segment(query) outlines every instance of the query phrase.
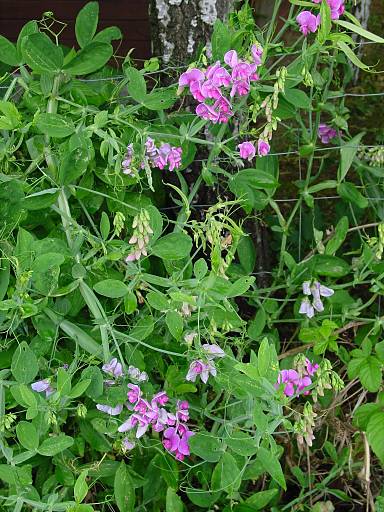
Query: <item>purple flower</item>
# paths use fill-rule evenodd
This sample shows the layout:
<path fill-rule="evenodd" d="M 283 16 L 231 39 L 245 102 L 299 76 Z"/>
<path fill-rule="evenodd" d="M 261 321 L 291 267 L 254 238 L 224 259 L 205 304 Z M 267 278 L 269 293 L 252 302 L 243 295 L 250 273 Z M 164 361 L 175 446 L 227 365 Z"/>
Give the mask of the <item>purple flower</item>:
<path fill-rule="evenodd" d="M 154 406 L 154 404 L 159 404 L 163 406 L 164 405 L 169 401 L 169 398 L 165 391 L 161 391 L 153 396 L 151 402 L 153 408 Z"/>
<path fill-rule="evenodd" d="M 122 162 L 122 172 L 125 174 L 130 175 L 134 175 L 134 171 L 130 168 L 132 162 L 133 154 L 133 146 L 134 145 L 130 144 L 127 146 L 127 150 L 126 153 Z"/>
<path fill-rule="evenodd" d="M 305 281 L 302 286 L 304 295 L 307 295 L 302 301 L 300 306 L 299 313 L 304 314 L 309 318 L 313 317 L 316 311 L 321 312 L 324 310 L 324 306 L 322 302 L 321 297 L 329 297 L 334 294 L 334 290 L 322 285 L 317 281 L 314 281 L 312 285 L 310 281 Z M 307 297 L 312 295 L 312 301 Z"/>
<path fill-rule="evenodd" d="M 205 96 L 203 95 L 202 88 L 202 83 L 200 82 L 193 82 L 190 87 L 190 91 L 192 95 L 197 101 L 202 102 L 205 100 Z"/>
<path fill-rule="evenodd" d="M 336 137 L 338 132 L 336 130 L 329 126 L 325 124 L 320 124 L 318 130 L 318 135 L 321 140 L 322 143 L 327 144 L 331 141 L 330 140 Z"/>
<path fill-rule="evenodd" d="M 133 404 L 137 402 L 141 396 L 141 390 L 139 386 L 134 384 L 129 383 L 128 386 L 129 390 L 127 394 L 128 399 L 129 403 Z"/>
<path fill-rule="evenodd" d="M 260 156 L 264 156 L 268 155 L 270 151 L 270 147 L 269 143 L 262 139 L 259 139 L 258 142 L 258 155 Z"/>
<path fill-rule="evenodd" d="M 331 10 L 331 19 L 333 20 L 337 20 L 344 12 L 345 11 L 344 0 L 327 0 L 327 2 Z"/>
<path fill-rule="evenodd" d="M 306 370 L 309 376 L 313 376 L 316 372 L 318 370 L 319 366 L 317 363 L 313 364 L 311 362 L 307 357 L 306 360 Z"/>
<path fill-rule="evenodd" d="M 238 56 L 236 51 L 235 50 L 231 50 L 227 52 L 226 52 L 224 56 L 224 62 L 232 68 L 237 65 L 238 61 Z"/>
<path fill-rule="evenodd" d="M 303 11 L 297 16 L 296 20 L 300 26 L 300 30 L 305 37 L 311 32 L 316 32 L 318 27 L 320 23 L 320 15 L 316 16 L 309 11 Z"/>
<path fill-rule="evenodd" d="M 256 152 L 256 148 L 252 142 L 247 141 L 238 145 L 239 152 L 242 159 L 252 160 L 255 156 Z"/>
<path fill-rule="evenodd" d="M 122 441 L 122 448 L 124 451 L 128 451 L 132 450 L 135 446 L 135 442 L 134 441 L 130 441 L 126 436 Z"/>
<path fill-rule="evenodd" d="M 316 372 L 320 365 L 312 364 L 307 358 L 304 370 L 300 370 L 300 373 L 294 369 L 282 370 L 279 373 L 277 383 L 274 387 L 278 388 L 280 384 L 284 384 L 283 391 L 285 395 L 289 397 L 302 393 L 307 396 L 310 392 L 308 388 L 312 383 L 312 379 L 311 378 Z"/>
<path fill-rule="evenodd" d="M 163 446 L 169 451 L 174 453 L 176 459 L 181 461 L 184 460 L 184 457 L 190 455 L 189 442 L 189 438 L 193 436 L 195 432 L 189 431 L 187 427 L 183 425 L 179 425 L 178 427 L 170 427 L 164 431 Z"/>
<path fill-rule="evenodd" d="M 302 300 L 299 311 L 300 314 L 305 314 L 308 318 L 312 318 L 314 315 L 314 308 L 309 299 L 307 298 L 306 298 Z"/>
<path fill-rule="evenodd" d="M 209 375 L 216 376 L 217 372 L 213 362 L 208 362 L 206 363 L 201 360 L 194 360 L 190 365 L 186 378 L 187 381 L 195 382 L 199 375 L 203 383 L 205 383 L 208 381 Z"/>
<path fill-rule="evenodd" d="M 120 404 L 114 407 L 108 406 L 109 405 L 96 404 L 96 408 L 100 411 L 108 414 L 112 416 L 116 416 L 120 414 L 123 408 L 123 405 L 120 405 Z"/>
<path fill-rule="evenodd" d="M 251 52 L 253 60 L 256 65 L 260 65 L 261 63 L 261 58 L 263 54 L 263 48 L 257 45 L 258 44 L 253 44 L 251 48 Z"/>
<path fill-rule="evenodd" d="M 31 384 L 31 388 L 35 391 L 40 393 L 41 392 L 45 392 L 46 397 L 50 396 L 55 391 L 53 387 L 51 386 L 50 381 L 49 379 L 42 379 L 44 380 L 37 381 Z"/>
<path fill-rule="evenodd" d="M 193 83 L 197 81 L 201 81 L 204 80 L 204 73 L 200 70 L 196 68 L 192 68 L 181 75 L 179 79 L 179 90 L 183 90 L 184 87 L 189 86 Z"/>
<path fill-rule="evenodd" d="M 203 344 L 202 347 L 207 354 L 208 359 L 221 358 L 225 357 L 225 353 L 218 345 L 214 344 Z"/>
<path fill-rule="evenodd" d="M 122 366 L 120 362 L 118 362 L 117 358 L 113 358 L 109 363 L 102 365 L 102 369 L 104 372 L 109 374 L 116 378 L 120 377 L 123 375 Z"/>

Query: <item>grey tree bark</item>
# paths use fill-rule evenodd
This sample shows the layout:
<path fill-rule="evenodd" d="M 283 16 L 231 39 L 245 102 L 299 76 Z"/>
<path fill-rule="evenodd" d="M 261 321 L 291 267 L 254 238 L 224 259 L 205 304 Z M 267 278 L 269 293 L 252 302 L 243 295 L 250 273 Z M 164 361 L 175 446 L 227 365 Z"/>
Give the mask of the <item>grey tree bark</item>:
<path fill-rule="evenodd" d="M 224 20 L 235 4 L 235 0 L 150 0 L 150 14 L 153 51 L 153 55 L 162 57 L 164 64 L 171 62 L 178 65 L 186 65 L 192 58 L 198 46 L 208 44 L 212 33 L 214 23 L 218 19 Z"/>

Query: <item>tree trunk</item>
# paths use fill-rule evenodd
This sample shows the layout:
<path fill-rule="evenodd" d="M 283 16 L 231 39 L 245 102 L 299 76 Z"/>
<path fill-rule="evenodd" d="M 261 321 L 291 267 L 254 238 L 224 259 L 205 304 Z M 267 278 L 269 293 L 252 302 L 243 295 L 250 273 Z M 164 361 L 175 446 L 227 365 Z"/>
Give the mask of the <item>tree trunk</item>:
<path fill-rule="evenodd" d="M 177 65 L 188 65 L 199 46 L 204 46 L 208 44 L 212 33 L 214 23 L 218 19 L 224 20 L 234 5 L 235 0 L 150 0 L 150 13 L 152 40 L 152 55 L 161 57 L 164 64 L 171 63 Z"/>

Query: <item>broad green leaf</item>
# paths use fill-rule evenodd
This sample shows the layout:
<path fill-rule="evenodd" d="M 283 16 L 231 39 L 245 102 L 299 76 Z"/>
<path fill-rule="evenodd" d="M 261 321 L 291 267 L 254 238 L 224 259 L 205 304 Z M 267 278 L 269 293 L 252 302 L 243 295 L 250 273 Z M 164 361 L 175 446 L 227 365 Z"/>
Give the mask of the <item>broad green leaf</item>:
<path fill-rule="evenodd" d="M 230 30 L 227 24 L 226 24 L 219 19 L 215 21 L 214 28 L 211 40 L 212 50 L 212 57 L 214 61 L 218 60 L 222 60 L 226 52 L 231 49 L 231 45 L 232 35 Z"/>
<path fill-rule="evenodd" d="M 319 275 L 333 277 L 342 277 L 348 274 L 351 270 L 349 264 L 344 260 L 338 257 L 324 254 L 320 255 L 315 255 L 312 259 L 312 265 L 313 271 Z"/>
<path fill-rule="evenodd" d="M 251 495 L 245 502 L 245 504 L 253 506 L 250 510 L 256 511 L 259 510 L 265 511 L 269 502 L 279 493 L 278 489 L 271 489 L 263 491 L 257 492 Z"/>
<path fill-rule="evenodd" d="M 183 319 L 181 315 L 177 311 L 171 310 L 166 312 L 166 323 L 169 330 L 172 335 L 176 340 L 180 340 L 183 332 Z"/>
<path fill-rule="evenodd" d="M 136 324 L 129 333 L 132 338 L 140 340 L 143 340 L 150 336 L 154 329 L 154 322 L 152 316 L 147 316 L 145 317 L 141 317 Z"/>
<path fill-rule="evenodd" d="M 161 258 L 165 260 L 177 260 L 182 259 L 189 256 L 192 246 L 192 240 L 187 234 L 179 232 L 180 233 L 171 233 L 157 240 L 155 244 L 152 247 L 152 254 Z"/>
<path fill-rule="evenodd" d="M 35 426 L 33 424 L 26 421 L 20 421 L 16 427 L 16 433 L 19 441 L 22 446 L 28 450 L 33 451 L 38 449 L 39 443 L 39 436 Z"/>
<path fill-rule="evenodd" d="M 180 498 L 176 493 L 176 492 L 173 488 L 169 487 L 168 487 L 166 495 L 166 511 L 164 512 L 183 512 L 184 509 L 182 500 Z"/>
<path fill-rule="evenodd" d="M 109 218 L 106 212 L 103 211 L 101 215 L 100 226 L 100 231 L 102 236 L 104 240 L 107 240 L 110 230 L 110 223 Z"/>
<path fill-rule="evenodd" d="M 383 429 L 384 421 L 384 412 L 377 412 L 372 415 L 369 421 L 366 432 L 368 441 L 373 451 L 379 459 L 382 465 L 384 466 L 384 427 Z"/>
<path fill-rule="evenodd" d="M 34 273 L 44 273 L 48 271 L 53 267 L 57 267 L 63 264 L 65 260 L 65 256 L 60 253 L 53 253 L 47 252 L 49 253 L 39 255 L 34 261 L 32 265 L 32 269 Z"/>
<path fill-rule="evenodd" d="M 165 452 L 163 456 L 158 458 L 158 463 L 161 471 L 161 475 L 164 480 L 169 487 L 173 489 L 177 490 L 178 486 L 179 478 L 179 471 L 177 463 L 173 456 L 166 452 Z"/>
<path fill-rule="evenodd" d="M 163 293 L 156 291 L 151 291 L 147 294 L 146 299 L 151 307 L 157 310 L 161 311 L 165 311 L 170 308 L 169 307 L 169 302 L 167 298 Z"/>
<path fill-rule="evenodd" d="M 124 72 L 128 79 L 128 83 L 127 87 L 129 95 L 136 101 L 143 104 L 146 99 L 147 95 L 147 88 L 146 83 L 144 77 L 140 71 L 132 67 L 124 68 Z"/>
<path fill-rule="evenodd" d="M 87 390 L 91 383 L 91 379 L 86 379 L 77 383 L 72 389 L 68 395 L 71 398 L 76 398 L 80 396 Z"/>
<path fill-rule="evenodd" d="M 230 298 L 233 297 L 238 297 L 244 295 L 245 293 L 255 281 L 255 277 L 251 276 L 245 276 L 247 277 L 242 277 L 237 280 L 233 283 L 231 285 L 225 295 Z"/>
<path fill-rule="evenodd" d="M 150 110 L 163 110 L 171 108 L 177 100 L 176 90 L 172 89 L 167 90 L 163 89 L 161 90 L 156 90 L 147 95 L 143 101 L 144 106 Z"/>
<path fill-rule="evenodd" d="M 256 261 L 256 252 L 254 244 L 251 236 L 243 236 L 238 244 L 237 249 L 237 254 L 241 265 L 246 273 L 251 274 L 254 269 Z"/>
<path fill-rule="evenodd" d="M 105 279 L 107 280 L 100 281 L 93 286 L 94 290 L 99 294 L 111 298 L 119 298 L 124 296 L 130 291 L 126 284 L 121 281 L 113 279 Z"/>
<path fill-rule="evenodd" d="M 364 209 L 368 207 L 369 203 L 366 197 L 364 197 L 354 184 L 350 182 L 344 182 L 340 183 L 337 189 L 338 194 L 345 200 L 353 203 L 360 208 Z"/>
<path fill-rule="evenodd" d="M 113 49 L 110 44 L 101 42 L 92 42 L 79 51 L 70 61 L 65 64 L 64 69 L 67 72 L 72 75 L 83 75 L 93 73 L 105 65 L 111 57 L 113 53 Z"/>
<path fill-rule="evenodd" d="M 322 45 L 326 40 L 331 31 L 332 22 L 331 21 L 331 10 L 326 0 L 322 0 L 320 8 L 320 17 L 321 21 L 320 26 L 318 30 L 318 40 Z"/>
<path fill-rule="evenodd" d="M 348 231 L 349 225 L 348 217 L 344 216 L 338 222 L 336 226 L 334 234 L 327 244 L 325 250 L 325 254 L 330 255 L 334 255 L 340 247 L 344 241 L 346 237 Z"/>
<path fill-rule="evenodd" d="M 2 301 L 5 296 L 6 295 L 9 283 L 10 275 L 10 263 L 8 259 L 4 259 L 0 260 L 0 301 Z"/>
<path fill-rule="evenodd" d="M 65 396 L 69 394 L 71 390 L 71 376 L 70 372 L 69 372 L 63 368 L 59 368 L 57 371 L 57 390 L 60 394 L 61 396 Z"/>
<path fill-rule="evenodd" d="M 361 364 L 359 368 L 359 377 L 362 384 L 364 388 L 371 392 L 377 392 L 379 389 L 382 382 L 382 370 L 380 361 L 376 357 L 372 356 L 368 356 Z"/>
<path fill-rule="evenodd" d="M 257 453 L 257 459 L 262 465 L 265 471 L 285 490 L 287 489 L 285 480 L 283 472 L 279 461 L 277 457 L 269 450 L 263 447 L 260 447 Z"/>
<path fill-rule="evenodd" d="M 66 137 L 70 135 L 75 132 L 75 127 L 72 121 L 68 119 L 61 115 L 52 113 L 39 113 L 35 118 L 34 123 L 37 128 L 43 133 L 51 137 L 60 138 Z"/>
<path fill-rule="evenodd" d="M 257 451 L 257 445 L 255 440 L 250 435 L 245 432 L 237 432 L 235 431 L 228 435 L 224 440 L 227 445 L 236 453 L 243 456 L 249 456 L 254 455 Z"/>
<path fill-rule="evenodd" d="M 88 470 L 83 470 L 78 477 L 75 483 L 74 488 L 74 496 L 76 503 L 80 503 L 83 501 L 87 494 L 89 489 L 87 484 L 86 479 L 88 475 Z"/>
<path fill-rule="evenodd" d="M 11 367 L 12 373 L 17 382 L 24 384 L 29 384 L 36 376 L 38 372 L 39 368 L 37 359 L 33 351 L 31 350 L 26 342 L 22 342 L 15 350 L 14 354 L 13 354 Z"/>
<path fill-rule="evenodd" d="M 0 116 L 0 129 L 11 130 L 15 129 L 20 126 L 21 122 L 21 116 L 18 110 L 14 104 L 10 102 L 6 101 L 0 101 L 0 112 L 4 114 L 3 116 Z"/>
<path fill-rule="evenodd" d="M 33 33 L 22 40 L 21 47 L 22 54 L 25 61 L 32 70 L 38 73 L 56 73 L 60 71 L 63 65 L 63 52 L 61 48 L 53 43 L 51 39 L 44 33 L 40 32 L 36 33 Z"/>
<path fill-rule="evenodd" d="M 311 110 L 311 101 L 308 95 L 304 91 L 297 89 L 286 89 L 284 93 L 285 99 L 290 103 L 296 107 L 294 108 L 300 109 Z"/>
<path fill-rule="evenodd" d="M 241 473 L 234 457 L 229 453 L 224 453 L 212 472 L 211 487 L 213 491 L 223 491 L 230 495 L 239 488 L 241 481 Z"/>
<path fill-rule="evenodd" d="M 32 211 L 39 210 L 47 208 L 56 202 L 57 198 L 59 194 L 59 190 L 55 188 L 51 189 L 47 189 L 39 191 L 29 195 L 24 198 L 24 202 L 23 204 L 26 209 Z"/>
<path fill-rule="evenodd" d="M 99 9 L 99 5 L 97 1 L 92 1 L 87 3 L 79 12 L 76 19 L 75 28 L 76 38 L 79 45 L 82 48 L 91 42 L 96 32 L 98 21 Z"/>
<path fill-rule="evenodd" d="M 38 33 L 39 31 L 38 25 L 36 20 L 32 20 L 28 22 L 21 28 L 21 29 L 19 33 L 16 45 L 17 49 L 18 58 L 20 63 L 23 62 L 22 51 L 22 40 L 32 34 Z"/>
<path fill-rule="evenodd" d="M 114 26 L 112 26 L 104 29 L 96 34 L 93 39 L 94 42 L 98 42 L 109 43 L 114 40 L 122 39 L 122 35 L 121 31 L 118 27 Z"/>
<path fill-rule="evenodd" d="M 340 26 L 358 34 L 359 35 L 369 40 L 379 43 L 384 43 L 384 38 L 370 32 L 359 25 L 342 20 L 335 20 L 335 23 Z"/>
<path fill-rule="evenodd" d="M 19 58 L 16 47 L 13 43 L 6 38 L 0 34 L 0 61 L 10 66 L 14 67 L 19 65 Z"/>
<path fill-rule="evenodd" d="M 189 443 L 191 451 L 193 454 L 197 455 L 204 460 L 208 462 L 217 462 L 220 458 L 223 452 L 223 446 L 221 440 L 217 437 L 208 433 L 198 432 L 190 438 Z"/>
<path fill-rule="evenodd" d="M 135 508 L 135 490 L 133 484 L 132 479 L 124 462 L 121 462 L 120 466 L 116 472 L 114 483 L 114 491 L 116 503 L 118 508 L 120 512 L 133 512 Z"/>
<path fill-rule="evenodd" d="M 51 457 L 58 454 L 72 446 L 74 442 L 73 438 L 63 434 L 61 434 L 56 436 L 50 437 L 44 440 L 38 449 L 38 453 L 44 456 Z"/>
<path fill-rule="evenodd" d="M 248 335 L 251 339 L 256 340 L 262 333 L 264 329 L 266 324 L 267 316 L 265 311 L 263 308 L 259 308 L 257 312 L 254 319 L 249 322 L 247 332 Z"/>
<path fill-rule="evenodd" d="M 59 169 L 59 183 L 62 185 L 67 185 L 71 184 L 79 178 L 84 175 L 85 172 L 89 163 L 90 157 L 89 153 L 84 147 L 79 147 L 74 149 L 62 159 Z"/>

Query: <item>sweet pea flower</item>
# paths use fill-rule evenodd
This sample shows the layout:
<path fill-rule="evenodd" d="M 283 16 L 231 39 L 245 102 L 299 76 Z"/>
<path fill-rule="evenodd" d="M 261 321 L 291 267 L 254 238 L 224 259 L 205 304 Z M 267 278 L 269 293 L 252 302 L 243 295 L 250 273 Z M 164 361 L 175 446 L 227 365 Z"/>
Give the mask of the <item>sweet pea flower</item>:
<path fill-rule="evenodd" d="M 48 397 L 55 392 L 54 388 L 52 387 L 49 379 L 42 379 L 44 380 L 37 381 L 31 384 L 31 389 L 37 392 L 45 392 L 46 397 Z"/>
<path fill-rule="evenodd" d="M 181 426 L 177 427 L 170 427 L 164 431 L 164 435 L 163 446 L 169 451 L 175 453 L 175 458 L 180 461 L 184 460 L 185 456 L 190 455 L 189 442 L 190 437 L 194 436 L 194 432 L 190 431 L 187 427 L 179 425 Z"/>
<path fill-rule="evenodd" d="M 183 73 L 179 78 L 179 90 L 182 91 L 186 86 L 190 86 L 193 82 L 200 81 L 204 80 L 205 76 L 203 72 L 197 68 L 193 68 Z"/>
<path fill-rule="evenodd" d="M 324 306 L 321 297 L 329 297 L 334 294 L 334 290 L 322 285 L 317 281 L 314 281 L 311 285 L 311 281 L 304 281 L 302 287 L 303 293 L 306 297 L 302 300 L 299 311 L 300 314 L 305 314 L 308 318 L 312 318 L 316 312 L 314 311 L 321 312 L 324 310 Z M 309 299 L 310 294 L 312 296 L 312 300 Z"/>
<path fill-rule="evenodd" d="M 270 146 L 268 142 L 262 139 L 259 139 L 258 142 L 258 155 L 261 156 L 265 156 L 269 154 L 270 150 Z"/>
<path fill-rule="evenodd" d="M 299 371 L 294 369 L 282 370 L 279 373 L 277 383 L 274 387 L 278 388 L 282 384 L 284 384 L 283 391 L 285 395 L 289 397 L 302 393 L 307 396 L 310 392 L 308 388 L 312 383 L 311 377 L 315 374 L 319 367 L 319 364 L 312 364 L 309 359 L 306 358 L 305 363 L 305 367 Z"/>
<path fill-rule="evenodd" d="M 123 451 L 128 451 L 132 450 L 135 446 L 135 442 L 131 441 L 127 438 L 127 437 L 123 439 L 122 443 L 122 447 Z"/>
<path fill-rule="evenodd" d="M 123 405 L 118 405 L 114 407 L 108 406 L 109 405 L 96 404 L 96 408 L 100 411 L 108 414 L 112 416 L 116 416 L 120 414 L 123 409 Z"/>
<path fill-rule="evenodd" d="M 102 370 L 106 373 L 107 373 L 116 378 L 120 377 L 123 375 L 122 366 L 120 362 L 118 362 L 117 358 L 113 358 L 110 362 L 105 364 L 102 366 Z"/>
<path fill-rule="evenodd" d="M 263 54 L 263 50 L 262 47 L 256 44 L 253 44 L 251 48 L 251 53 L 253 60 L 256 65 L 260 65 L 261 63 L 261 58 Z"/>
<path fill-rule="evenodd" d="M 341 17 L 345 11 L 344 0 L 327 0 L 328 5 L 330 6 L 331 12 L 331 20 L 335 20 L 339 19 L 340 15 Z"/>
<path fill-rule="evenodd" d="M 321 140 L 322 143 L 327 144 L 329 143 L 331 139 L 335 138 L 337 135 L 337 131 L 333 128 L 325 124 L 320 124 L 318 130 L 318 135 Z"/>
<path fill-rule="evenodd" d="M 240 154 L 240 158 L 245 159 L 249 161 L 253 159 L 255 157 L 256 153 L 256 149 L 253 143 L 248 141 L 247 141 L 238 145 L 239 152 Z"/>
<path fill-rule="evenodd" d="M 320 23 L 320 15 L 316 16 L 309 11 L 302 11 L 296 18 L 296 20 L 300 26 L 300 30 L 305 37 L 311 32 L 316 32 L 318 27 Z"/>
<path fill-rule="evenodd" d="M 227 52 L 226 52 L 224 56 L 224 61 L 226 64 L 232 68 L 238 64 L 238 56 L 236 50 L 231 50 Z"/>
<path fill-rule="evenodd" d="M 203 349 L 207 354 L 208 359 L 221 358 L 225 357 L 225 353 L 218 345 L 214 344 L 203 344 L 202 347 Z"/>
<path fill-rule="evenodd" d="M 309 319 L 313 318 L 313 317 L 315 313 L 314 308 L 309 299 L 308 298 L 304 298 L 306 299 L 303 299 L 300 306 L 299 311 L 300 314 L 305 314 Z"/>
<path fill-rule="evenodd" d="M 207 383 L 210 374 L 214 377 L 218 374 L 214 365 L 211 361 L 206 363 L 201 360 L 194 360 L 190 365 L 188 372 L 186 376 L 186 380 L 194 383 L 199 375 L 203 383 Z"/>
<path fill-rule="evenodd" d="M 139 386 L 134 384 L 129 383 L 128 386 L 129 391 L 128 391 L 127 395 L 129 403 L 133 404 L 137 402 L 141 396 L 141 390 Z"/>
<path fill-rule="evenodd" d="M 315 363 L 316 364 L 311 363 L 311 362 L 307 357 L 306 360 L 306 370 L 309 376 L 313 376 L 319 368 L 319 364 Z"/>

